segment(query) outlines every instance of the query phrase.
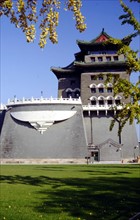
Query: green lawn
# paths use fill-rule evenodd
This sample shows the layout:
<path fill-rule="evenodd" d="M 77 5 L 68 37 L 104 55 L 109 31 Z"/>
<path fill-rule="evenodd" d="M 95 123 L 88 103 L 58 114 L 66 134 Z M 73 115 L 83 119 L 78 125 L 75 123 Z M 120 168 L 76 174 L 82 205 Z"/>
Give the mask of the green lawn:
<path fill-rule="evenodd" d="M 122 164 L 118 165 L 1 165 L 0 192 L 0 219 L 13 220 L 60 220 L 58 219 L 65 220 L 100 220 L 104 219 L 109 220 L 127 220 L 136 213 L 140 211 L 140 165 L 125 165 Z"/>

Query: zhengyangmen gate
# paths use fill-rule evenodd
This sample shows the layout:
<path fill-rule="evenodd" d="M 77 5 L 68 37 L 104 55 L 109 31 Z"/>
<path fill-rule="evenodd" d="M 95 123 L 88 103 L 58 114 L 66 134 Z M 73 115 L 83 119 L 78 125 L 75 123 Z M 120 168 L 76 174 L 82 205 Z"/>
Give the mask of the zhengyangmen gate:
<path fill-rule="evenodd" d="M 29 161 L 56 162 L 85 163 L 85 158 L 90 157 L 90 160 L 99 161 L 128 161 L 137 157 L 139 153 L 138 142 L 134 123 L 130 126 L 128 122 L 119 137 L 118 130 L 119 123 L 117 121 L 112 131 L 109 131 L 110 122 L 114 116 L 122 107 L 122 103 L 126 103 L 130 100 L 124 98 L 121 93 L 114 96 L 113 89 L 113 83 L 109 82 L 106 86 L 105 81 L 109 73 L 118 77 L 125 78 L 129 80 L 129 76 L 126 72 L 127 68 L 125 57 L 123 54 L 117 55 L 118 45 L 110 43 L 104 44 L 110 37 L 103 29 L 98 37 L 88 42 L 84 41 L 76 41 L 81 51 L 75 54 L 75 59 L 69 66 L 62 68 L 52 67 L 52 71 L 56 76 L 58 80 L 58 98 L 51 98 L 49 99 L 42 97 L 38 99 L 33 98 L 17 100 L 16 98 L 8 101 L 7 105 L 0 110 L 0 120 L 1 142 L 0 157 L 2 161 L 8 161 L 13 160 L 21 162 Z M 130 40 L 123 39 L 125 44 L 129 46 Z M 113 110 L 115 106 L 118 110 Z"/>

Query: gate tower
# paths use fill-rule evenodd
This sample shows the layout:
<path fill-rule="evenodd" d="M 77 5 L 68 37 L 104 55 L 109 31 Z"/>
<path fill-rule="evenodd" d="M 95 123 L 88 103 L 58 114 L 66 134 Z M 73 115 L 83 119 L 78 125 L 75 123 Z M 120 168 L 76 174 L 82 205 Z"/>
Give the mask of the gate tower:
<path fill-rule="evenodd" d="M 109 131 L 109 126 L 112 119 L 116 113 L 112 107 L 117 106 L 117 111 L 121 110 L 121 104 L 129 102 L 130 98 L 127 99 L 122 96 L 122 94 L 118 94 L 114 97 L 113 87 L 113 83 L 109 82 L 106 86 L 107 75 L 111 73 L 114 76 L 126 79 L 129 81 L 131 77 L 127 73 L 127 65 L 125 55 L 123 54 L 118 55 L 119 44 L 107 43 L 105 42 L 111 38 L 103 29 L 101 33 L 94 39 L 90 41 L 85 41 L 77 40 L 77 44 L 81 51 L 75 54 L 75 60 L 69 65 L 65 67 L 61 68 L 52 67 L 52 71 L 56 76 L 58 80 L 58 97 L 69 98 L 67 97 L 77 98 L 81 97 L 83 108 L 83 114 L 85 123 L 86 131 L 88 142 L 88 147 L 90 156 L 94 156 L 96 160 L 120 160 L 124 158 L 129 158 L 133 157 L 134 153 L 134 149 L 138 143 L 134 123 L 131 127 L 128 123 L 123 130 L 122 134 L 118 138 L 118 128 L 119 124 L 116 124 L 112 132 Z M 124 44 L 129 45 L 132 39 L 126 39 L 122 39 Z"/>

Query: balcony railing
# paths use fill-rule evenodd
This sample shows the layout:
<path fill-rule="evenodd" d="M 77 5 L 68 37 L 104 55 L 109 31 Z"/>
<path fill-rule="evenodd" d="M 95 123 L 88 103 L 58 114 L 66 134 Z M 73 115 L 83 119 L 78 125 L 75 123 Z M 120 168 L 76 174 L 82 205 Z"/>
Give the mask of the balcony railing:
<path fill-rule="evenodd" d="M 83 105 L 83 109 L 84 111 L 95 110 L 95 111 L 98 110 L 114 110 L 114 108 L 117 108 L 117 110 L 121 110 L 122 109 L 122 105 L 111 104 L 113 105 L 107 104 L 102 105 L 96 104 L 97 105 L 92 105 L 88 104 L 90 105 Z"/>

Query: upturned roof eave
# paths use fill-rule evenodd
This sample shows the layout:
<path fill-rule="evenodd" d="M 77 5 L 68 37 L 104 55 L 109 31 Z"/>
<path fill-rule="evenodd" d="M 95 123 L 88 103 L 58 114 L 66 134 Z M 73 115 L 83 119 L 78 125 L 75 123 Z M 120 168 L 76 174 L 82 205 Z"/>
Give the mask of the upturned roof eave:
<path fill-rule="evenodd" d="M 97 62 L 91 63 L 79 62 L 75 61 L 74 65 L 77 66 L 88 67 L 103 66 L 114 66 L 112 65 L 117 66 L 121 66 L 119 65 L 127 66 L 126 61 L 122 61 L 112 62 L 114 61 L 109 62 L 105 62 L 95 63 Z"/>
<path fill-rule="evenodd" d="M 53 67 L 52 66 L 51 71 L 55 73 L 56 72 L 69 72 L 67 73 L 73 72 L 76 70 L 74 69 L 69 69 L 57 67 Z"/>
<path fill-rule="evenodd" d="M 76 41 L 79 46 L 80 44 L 83 45 L 81 44 L 86 45 L 100 45 L 104 43 L 102 42 L 96 42 L 97 39 L 102 35 L 106 36 L 105 37 L 109 39 L 112 38 L 111 36 L 107 34 L 104 30 L 104 28 L 103 28 L 101 33 L 95 38 L 90 41 L 78 40 Z"/>
<path fill-rule="evenodd" d="M 69 72 L 67 73 L 72 72 L 76 71 L 75 70 L 74 62 L 70 63 L 68 66 L 64 67 L 51 67 L 51 71 L 55 73 L 58 72 Z"/>
<path fill-rule="evenodd" d="M 104 35 L 108 40 L 112 38 L 112 39 L 116 39 L 117 38 L 114 38 L 109 35 L 105 32 L 104 33 L 104 28 L 101 33 L 95 38 L 90 41 L 78 40 L 76 42 L 80 49 L 81 49 L 85 46 L 89 46 L 93 47 L 94 45 L 94 47 L 99 46 L 105 46 L 105 41 L 100 42 L 96 42 L 98 38 L 102 35 Z M 129 45 L 131 41 L 133 36 L 137 35 L 137 33 L 135 33 L 122 39 L 117 39 L 119 40 L 121 40 L 124 44 Z M 109 43 L 111 45 L 115 45 L 117 44 Z"/>

